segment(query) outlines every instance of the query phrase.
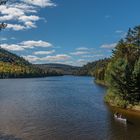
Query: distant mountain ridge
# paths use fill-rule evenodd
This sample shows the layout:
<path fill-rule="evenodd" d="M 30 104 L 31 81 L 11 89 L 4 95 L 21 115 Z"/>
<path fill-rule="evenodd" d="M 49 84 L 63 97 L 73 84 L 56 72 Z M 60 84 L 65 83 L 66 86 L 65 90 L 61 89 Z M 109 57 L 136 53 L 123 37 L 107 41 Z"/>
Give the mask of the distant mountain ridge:
<path fill-rule="evenodd" d="M 42 69 L 28 62 L 28 61 L 21 57 L 8 51 L 4 49 L 0 48 L 0 78 L 23 78 L 38 77 L 53 76 L 61 75 L 63 74 L 56 72 L 58 71 L 45 71 Z"/>
<path fill-rule="evenodd" d="M 80 67 L 63 64 L 55 63 L 49 63 L 47 64 L 36 64 L 36 66 L 44 70 L 47 70 L 45 69 L 50 70 L 55 70 L 59 72 L 64 74 L 65 75 L 73 75 L 76 71 L 80 69 Z"/>

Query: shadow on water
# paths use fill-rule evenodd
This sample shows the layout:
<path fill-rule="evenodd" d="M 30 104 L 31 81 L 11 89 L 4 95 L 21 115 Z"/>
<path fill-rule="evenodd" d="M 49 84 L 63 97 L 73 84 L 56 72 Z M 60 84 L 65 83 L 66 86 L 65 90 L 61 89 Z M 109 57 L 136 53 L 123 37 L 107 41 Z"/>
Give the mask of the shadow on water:
<path fill-rule="evenodd" d="M 23 140 L 20 138 L 16 138 L 15 136 L 11 135 L 0 134 L 0 140 Z"/>
<path fill-rule="evenodd" d="M 140 123 L 139 118 L 139 116 L 140 118 L 139 113 L 132 111 L 124 109 L 123 109 L 116 107 L 112 107 L 107 104 L 106 105 L 106 106 L 111 113 L 112 115 L 113 116 L 115 112 L 118 112 L 123 115 L 123 117 L 127 119 L 127 123 L 126 121 L 127 125 L 131 125 L 131 126 L 135 125 L 139 125 L 136 123 Z M 136 120 L 138 121 L 135 121 Z"/>
<path fill-rule="evenodd" d="M 131 121 L 127 120 L 127 124 L 132 125 L 136 125 Z"/>

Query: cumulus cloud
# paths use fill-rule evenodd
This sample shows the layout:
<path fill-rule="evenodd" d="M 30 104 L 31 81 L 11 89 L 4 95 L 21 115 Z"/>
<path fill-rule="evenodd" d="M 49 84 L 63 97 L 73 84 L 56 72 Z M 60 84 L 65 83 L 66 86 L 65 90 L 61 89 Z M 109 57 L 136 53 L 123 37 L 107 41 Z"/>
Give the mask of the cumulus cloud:
<path fill-rule="evenodd" d="M 0 37 L 0 41 L 6 41 L 10 39 L 13 40 L 17 39 L 14 37 L 7 38 L 5 37 Z"/>
<path fill-rule="evenodd" d="M 32 21 L 36 21 L 40 19 L 38 16 L 32 15 L 28 16 L 24 15 L 20 17 L 19 16 L 19 20 L 25 22 Z"/>
<path fill-rule="evenodd" d="M 7 24 L 7 27 L 8 29 L 12 29 L 16 31 L 22 30 L 26 28 L 25 26 L 18 24 Z"/>
<path fill-rule="evenodd" d="M 9 44 L 11 45 L 7 44 L 1 44 L 1 48 L 2 48 L 12 51 L 23 51 L 25 49 L 21 46 L 16 44 Z"/>
<path fill-rule="evenodd" d="M 27 41 L 24 41 L 20 43 L 21 45 L 26 46 L 28 47 L 26 48 L 30 47 L 28 48 L 32 47 L 30 48 L 35 47 L 48 47 L 46 48 L 51 47 L 52 47 L 52 44 L 48 42 L 40 40 L 38 41 L 31 40 Z"/>
<path fill-rule="evenodd" d="M 29 55 L 25 56 L 21 56 L 30 62 L 35 62 L 40 60 L 40 58 L 36 56 L 32 55 Z"/>
<path fill-rule="evenodd" d="M 32 28 L 36 28 L 37 27 L 35 23 L 30 21 L 27 21 L 26 23 L 25 21 L 26 29 L 28 28 L 28 29 Z"/>
<path fill-rule="evenodd" d="M 23 1 L 13 3 L 9 3 L 6 5 L 0 5 L 0 21 L 16 22 L 15 24 L 9 23 L 7 28 L 12 29 L 16 31 L 32 28 L 36 28 L 36 22 L 41 19 L 39 16 L 35 15 L 38 11 L 38 6 L 42 6 L 42 3 L 44 7 L 56 6 L 55 5 L 51 0 L 43 0 L 45 1 L 39 0 L 21 0 Z"/>
<path fill-rule="evenodd" d="M 115 48 L 116 44 L 117 46 L 117 43 L 113 43 L 111 44 L 104 44 L 99 47 L 102 48 L 111 49 Z"/>
<path fill-rule="evenodd" d="M 78 51 L 86 51 L 90 49 L 86 47 L 85 47 L 79 47 L 75 49 Z"/>
<path fill-rule="evenodd" d="M 24 2 L 34 5 L 42 7 L 55 6 L 57 5 L 55 4 L 50 0 L 23 0 Z"/>
<path fill-rule="evenodd" d="M 52 50 L 48 51 L 37 51 L 32 54 L 39 55 L 46 55 L 55 53 L 55 50 Z"/>
<path fill-rule="evenodd" d="M 79 66 L 81 66 L 86 64 L 90 61 L 83 59 L 79 59 L 75 62 L 77 62 Z"/>
<path fill-rule="evenodd" d="M 78 51 L 70 53 L 72 55 L 78 56 L 81 55 L 89 54 L 89 52 L 87 51 Z"/>
<path fill-rule="evenodd" d="M 44 58 L 45 60 L 50 61 L 60 61 L 61 59 L 61 61 L 70 59 L 71 57 L 69 55 L 65 54 L 57 54 L 59 55 L 52 56 L 48 56 Z"/>
<path fill-rule="evenodd" d="M 30 62 L 34 63 L 39 61 L 40 62 L 54 62 L 63 61 L 67 60 L 71 58 L 69 55 L 65 54 L 56 54 L 58 55 L 50 56 L 42 57 L 38 57 L 34 55 L 30 55 L 24 56 L 23 57 Z"/>
<path fill-rule="evenodd" d="M 101 55 L 102 51 L 100 50 L 98 50 L 98 51 L 93 48 L 81 47 L 78 48 L 77 49 L 76 47 L 75 52 L 71 52 L 70 55 L 82 57 L 85 58 L 83 57 L 87 58 L 91 58 L 96 57 L 97 54 Z"/>
<path fill-rule="evenodd" d="M 16 44 L 1 44 L 1 47 L 8 50 L 15 51 L 22 51 L 26 49 L 34 49 L 36 47 L 41 47 L 45 48 L 52 47 L 52 44 L 48 42 L 40 40 L 38 41 L 30 40 L 28 41 L 24 41 L 20 43 Z"/>
<path fill-rule="evenodd" d="M 92 55 L 83 55 L 82 58 L 95 58 L 100 57 L 104 57 L 104 55 L 102 54 L 96 54 Z"/>

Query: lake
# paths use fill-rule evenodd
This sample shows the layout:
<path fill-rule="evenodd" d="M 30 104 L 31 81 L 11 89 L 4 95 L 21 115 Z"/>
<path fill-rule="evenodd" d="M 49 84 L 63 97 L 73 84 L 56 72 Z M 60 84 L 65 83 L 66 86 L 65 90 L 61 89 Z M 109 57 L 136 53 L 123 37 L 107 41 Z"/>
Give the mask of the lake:
<path fill-rule="evenodd" d="M 63 76 L 61 77 L 49 77 L 45 78 L 23 79 L 10 79 L 0 80 L 0 140 L 140 140 L 140 116 L 134 114 L 129 112 L 124 112 L 124 115 L 128 118 L 129 122 L 126 124 L 116 121 L 113 117 L 113 110 L 104 103 L 103 99 L 106 92 L 106 88 L 95 83 L 93 77 Z"/>

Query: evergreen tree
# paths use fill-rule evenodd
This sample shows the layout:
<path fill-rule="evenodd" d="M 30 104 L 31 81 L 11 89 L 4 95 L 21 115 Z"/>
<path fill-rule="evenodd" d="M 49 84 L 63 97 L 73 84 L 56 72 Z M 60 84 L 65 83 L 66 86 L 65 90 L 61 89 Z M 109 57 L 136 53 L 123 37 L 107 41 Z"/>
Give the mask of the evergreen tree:
<path fill-rule="evenodd" d="M 120 41 L 115 48 L 113 52 L 113 55 L 111 61 L 108 65 L 107 69 L 106 70 L 106 75 L 105 79 L 106 79 L 109 85 L 109 88 L 112 89 L 116 96 L 117 96 L 121 99 L 127 101 L 132 104 L 139 103 L 140 99 L 140 26 L 138 26 L 133 29 L 129 29 L 128 33 L 125 39 Z"/>

